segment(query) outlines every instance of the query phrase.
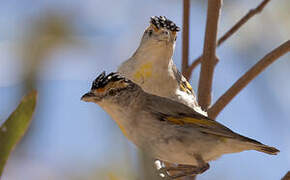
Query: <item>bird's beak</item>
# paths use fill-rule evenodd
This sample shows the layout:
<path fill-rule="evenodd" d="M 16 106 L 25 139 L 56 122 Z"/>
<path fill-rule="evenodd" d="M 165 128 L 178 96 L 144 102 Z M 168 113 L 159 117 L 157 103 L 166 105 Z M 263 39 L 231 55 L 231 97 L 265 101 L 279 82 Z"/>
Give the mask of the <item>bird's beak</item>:
<path fill-rule="evenodd" d="M 89 102 L 93 101 L 96 96 L 91 92 L 87 92 L 89 93 L 84 94 L 81 98 L 82 101 Z"/>

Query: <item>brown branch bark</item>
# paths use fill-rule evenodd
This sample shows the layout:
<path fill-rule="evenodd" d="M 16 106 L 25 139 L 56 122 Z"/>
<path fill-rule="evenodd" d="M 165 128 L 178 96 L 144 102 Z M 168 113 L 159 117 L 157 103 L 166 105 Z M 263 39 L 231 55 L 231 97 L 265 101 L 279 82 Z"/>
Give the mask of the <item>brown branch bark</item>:
<path fill-rule="evenodd" d="M 203 60 L 201 63 L 201 69 L 198 90 L 198 102 L 202 109 L 207 110 L 211 102 L 212 83 L 213 79 L 214 69 L 216 62 L 216 54 L 217 34 L 218 24 L 220 13 L 220 9 L 222 4 L 222 0 L 208 0 L 207 19 L 206 24 L 206 28 L 204 44 L 203 53 Z"/>
<path fill-rule="evenodd" d="M 189 28 L 190 10 L 190 0 L 183 0 L 183 26 L 182 43 L 182 73 L 186 76 L 188 76 L 187 71 L 188 66 L 189 52 Z"/>
<path fill-rule="evenodd" d="M 269 53 L 260 60 L 237 81 L 222 95 L 208 111 L 209 117 L 215 119 L 217 116 L 232 99 L 244 88 L 257 76 L 271 64 L 280 57 L 289 52 L 290 50 L 290 40 L 289 40 L 284 43 Z"/>
<path fill-rule="evenodd" d="M 254 16 L 262 11 L 266 5 L 271 1 L 269 0 L 265 0 L 261 2 L 256 8 L 252 9 L 244 16 L 232 27 L 218 40 L 217 46 L 219 46 L 235 33 L 249 20 Z M 188 68 L 186 73 L 187 75 L 187 79 L 190 79 L 191 75 L 193 71 L 200 63 L 202 59 L 202 55 L 201 55 L 193 61 L 193 62 Z"/>

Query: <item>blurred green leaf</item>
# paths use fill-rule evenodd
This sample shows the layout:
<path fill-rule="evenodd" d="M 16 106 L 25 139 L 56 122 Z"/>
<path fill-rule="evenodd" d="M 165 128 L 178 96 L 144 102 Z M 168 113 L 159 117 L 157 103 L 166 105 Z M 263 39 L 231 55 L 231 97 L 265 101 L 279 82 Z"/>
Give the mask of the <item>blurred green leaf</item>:
<path fill-rule="evenodd" d="M 0 177 L 1 177 L 5 164 L 8 158 L 10 153 L 22 137 L 27 130 L 31 121 L 36 106 L 37 96 L 37 91 L 34 90 L 30 92 L 30 93 L 23 97 L 20 103 L 16 109 L 5 122 L 1 125 L 0 130 Z"/>

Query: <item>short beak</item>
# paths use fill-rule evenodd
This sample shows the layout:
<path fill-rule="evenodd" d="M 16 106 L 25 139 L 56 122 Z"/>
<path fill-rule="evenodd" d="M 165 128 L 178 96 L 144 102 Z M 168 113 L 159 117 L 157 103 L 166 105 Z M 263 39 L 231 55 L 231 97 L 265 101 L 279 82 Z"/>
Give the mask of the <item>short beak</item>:
<path fill-rule="evenodd" d="M 93 100 L 95 96 L 92 92 L 87 92 L 89 93 L 84 94 L 81 98 L 82 101 L 89 102 L 93 101 Z"/>

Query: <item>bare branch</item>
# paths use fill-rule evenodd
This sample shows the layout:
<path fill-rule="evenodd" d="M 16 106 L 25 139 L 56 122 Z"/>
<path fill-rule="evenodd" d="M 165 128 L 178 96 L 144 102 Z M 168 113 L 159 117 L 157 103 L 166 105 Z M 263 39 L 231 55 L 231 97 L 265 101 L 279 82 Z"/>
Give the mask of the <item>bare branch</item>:
<path fill-rule="evenodd" d="M 249 70 L 237 81 L 222 95 L 208 111 L 209 117 L 215 119 L 217 116 L 232 99 L 244 88 L 257 76 L 271 64 L 280 57 L 289 52 L 290 50 L 290 40 L 289 40 L 284 43 L 269 53 L 265 56 Z"/>
<path fill-rule="evenodd" d="M 216 62 L 216 54 L 217 34 L 218 24 L 220 13 L 220 9 L 222 4 L 222 0 L 208 0 L 207 18 L 204 44 L 203 55 L 203 60 L 201 63 L 201 69 L 198 90 L 198 102 L 202 109 L 206 110 L 210 104 L 211 102 L 211 97 L 212 85 L 214 69 Z"/>
<path fill-rule="evenodd" d="M 224 42 L 226 40 L 232 35 L 240 29 L 242 25 L 243 25 L 251 18 L 255 15 L 261 12 L 267 4 L 268 2 L 269 4 L 270 0 L 265 0 L 259 4 L 255 9 L 252 9 L 243 17 L 228 31 L 218 40 L 218 46 Z"/>
<path fill-rule="evenodd" d="M 183 0 L 183 27 L 182 44 L 182 72 L 185 76 L 189 76 L 187 74 L 188 63 L 189 55 L 189 28 L 190 10 L 190 0 Z"/>
<path fill-rule="evenodd" d="M 269 4 L 270 0 L 265 0 L 261 2 L 256 8 L 252 9 L 244 16 L 231 28 L 218 40 L 217 46 L 219 46 L 235 33 L 249 20 L 254 16 L 262 11 L 267 4 L 268 2 Z M 201 61 L 202 59 L 202 55 L 201 55 L 193 61 L 193 63 L 189 66 L 186 74 L 188 74 L 188 77 L 186 78 L 190 79 L 190 77 L 193 71 Z"/>

